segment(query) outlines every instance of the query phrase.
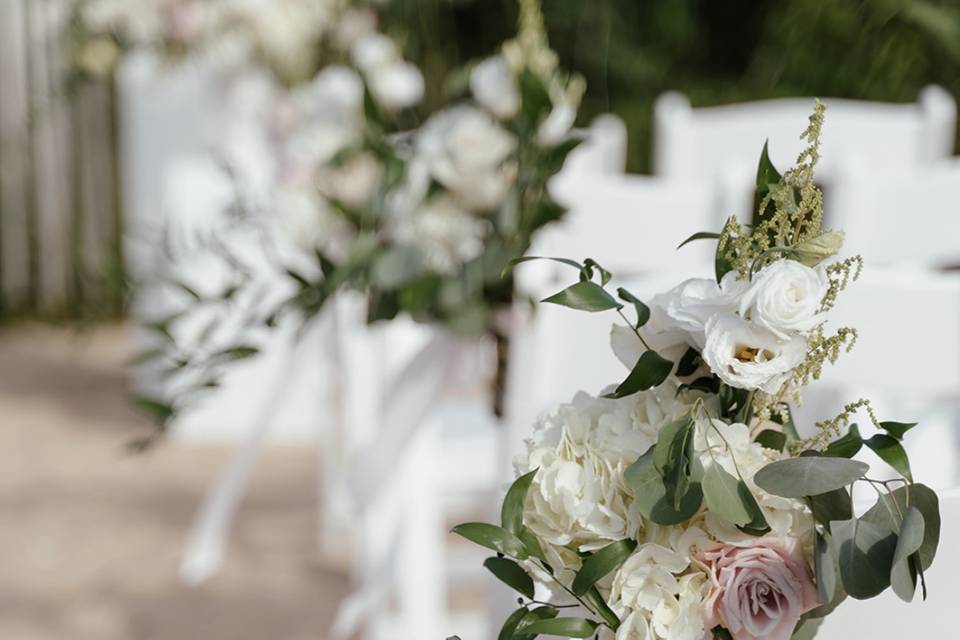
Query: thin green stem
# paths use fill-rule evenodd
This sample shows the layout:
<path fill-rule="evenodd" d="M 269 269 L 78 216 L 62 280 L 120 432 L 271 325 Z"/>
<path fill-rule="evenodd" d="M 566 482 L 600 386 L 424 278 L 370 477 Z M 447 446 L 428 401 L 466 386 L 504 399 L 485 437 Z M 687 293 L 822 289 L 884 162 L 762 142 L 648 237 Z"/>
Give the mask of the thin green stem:
<path fill-rule="evenodd" d="M 640 341 L 647 350 L 652 350 L 648 343 L 644 339 L 638 329 L 630 321 L 619 307 L 616 311 L 627 324 L 635 334 Z"/>

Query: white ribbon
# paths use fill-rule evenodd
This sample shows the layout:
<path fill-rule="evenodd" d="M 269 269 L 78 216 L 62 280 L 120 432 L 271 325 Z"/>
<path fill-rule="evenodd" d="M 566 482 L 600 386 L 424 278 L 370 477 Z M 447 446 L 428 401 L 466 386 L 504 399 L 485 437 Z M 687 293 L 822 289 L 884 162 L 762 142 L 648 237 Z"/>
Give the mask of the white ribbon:
<path fill-rule="evenodd" d="M 303 364 L 314 359 L 297 353 L 298 340 L 288 337 L 283 341 L 290 358 L 285 358 L 290 364 L 279 368 L 273 384 L 251 422 L 252 427 L 247 438 L 232 457 L 213 490 L 208 493 L 195 518 L 180 570 L 181 579 L 193 586 L 208 579 L 218 571 L 222 563 L 226 542 L 237 508 L 246 488 L 260 449 L 274 422 L 272 418 Z"/>

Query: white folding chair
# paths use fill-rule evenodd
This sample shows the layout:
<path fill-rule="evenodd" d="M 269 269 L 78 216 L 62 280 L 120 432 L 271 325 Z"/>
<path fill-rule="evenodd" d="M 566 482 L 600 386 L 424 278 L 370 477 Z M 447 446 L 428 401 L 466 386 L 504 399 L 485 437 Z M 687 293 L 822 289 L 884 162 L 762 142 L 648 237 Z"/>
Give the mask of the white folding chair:
<path fill-rule="evenodd" d="M 789 98 L 693 109 L 685 96 L 669 92 L 658 99 L 655 109 L 654 174 L 666 177 L 713 181 L 725 185 L 728 197 L 719 204 L 718 216 L 745 215 L 749 213 L 757 162 L 763 144 L 768 139 L 771 159 L 782 170 L 792 166 L 804 144 L 799 138 L 813 107 L 813 98 Z M 921 92 L 917 103 L 895 104 L 827 98 L 827 117 L 822 136 L 822 158 L 818 166 L 818 180 L 828 187 L 833 186 L 837 169 L 845 158 L 853 157 L 874 169 L 905 168 L 928 164 L 952 153 L 956 119 L 956 102 L 942 87 L 930 86 Z"/>
<path fill-rule="evenodd" d="M 798 426 L 809 429 L 816 420 L 834 417 L 846 403 L 863 397 L 871 400 L 881 420 L 917 421 L 920 425 L 906 435 L 905 442 L 918 480 L 937 488 L 954 487 L 960 480 L 959 452 L 960 414 L 957 410 L 960 399 L 960 273 L 942 273 L 875 267 L 868 267 L 859 281 L 852 283 L 838 298 L 838 304 L 831 314 L 830 327 L 853 326 L 860 332 L 858 343 L 850 353 L 842 353 L 837 364 L 824 366 L 822 379 L 813 383 L 809 389 L 808 399 L 796 412 Z M 865 451 L 862 458 L 881 473 L 887 468 L 878 458 Z M 865 415 L 857 422 L 867 435 L 873 429 Z"/>
<path fill-rule="evenodd" d="M 953 543 L 960 534 L 960 491 L 952 490 L 940 493 L 941 529 L 940 542 L 934 563 L 925 576 L 929 590 L 928 599 L 921 602 L 919 591 L 912 603 L 905 603 L 889 590 L 875 599 L 863 601 L 849 599 L 839 606 L 825 621 L 817 634 L 817 640 L 848 640 L 864 638 L 915 638 L 927 640 L 951 640 L 957 637 L 956 602 L 958 593 L 955 573 L 960 567 L 960 549 Z"/>
<path fill-rule="evenodd" d="M 839 227 L 847 232 L 845 251 L 849 254 L 861 253 L 870 264 L 898 264 L 925 267 L 960 266 L 960 207 L 957 203 L 957 195 L 960 191 L 960 158 L 951 158 L 920 167 L 884 170 L 875 169 L 852 159 L 843 165 L 835 187 L 832 205 L 837 213 Z"/>

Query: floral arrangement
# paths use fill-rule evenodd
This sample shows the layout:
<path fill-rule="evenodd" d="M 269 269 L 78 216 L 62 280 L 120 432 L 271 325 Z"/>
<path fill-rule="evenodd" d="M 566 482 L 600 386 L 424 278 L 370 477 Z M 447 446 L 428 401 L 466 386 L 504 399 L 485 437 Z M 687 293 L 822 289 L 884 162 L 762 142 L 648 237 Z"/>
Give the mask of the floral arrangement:
<path fill-rule="evenodd" d="M 800 400 L 804 387 L 856 340 L 856 331 L 847 327 L 827 335 L 828 315 L 839 293 L 860 274 L 859 257 L 826 264 L 841 249 L 842 233 L 821 230 L 822 197 L 813 180 L 824 110 L 819 103 L 804 136 L 808 144 L 794 168 L 781 175 L 763 152 L 759 168 L 753 221 L 748 227 L 731 218 L 720 233 L 697 233 L 690 240 L 716 239 L 716 277 L 691 279 L 645 303 L 623 288 L 608 292 L 612 275 L 593 261 L 560 260 L 579 270 L 579 281 L 544 301 L 587 311 L 635 312 L 635 320 L 612 328 L 612 348 L 631 373 L 598 398 L 582 392 L 539 422 L 503 502 L 501 524 L 469 523 L 454 527 L 455 533 L 496 552 L 484 566 L 523 597 L 498 634 L 501 640 L 551 636 L 629 640 L 782 640 L 812 638 L 820 621 L 846 598 L 869 599 L 890 588 L 903 600 L 911 600 L 936 554 L 940 524 L 937 494 L 914 480 L 901 440 L 913 424 L 877 420 L 867 400 L 851 403 L 840 416 L 817 424 L 813 436 L 801 439 L 791 417 L 790 404 Z M 868 477 L 868 464 L 851 458 L 866 447 L 896 472 L 893 480 Z M 853 510 L 854 487 L 869 487 L 877 492 L 876 504 L 858 517 Z M 863 408 L 877 432 L 866 439 L 850 421 Z"/>
<path fill-rule="evenodd" d="M 271 309 L 256 305 L 244 326 L 272 329 L 281 316 L 294 316 L 307 323 L 341 290 L 360 290 L 369 300 L 368 321 L 389 320 L 402 313 L 467 337 L 492 335 L 500 342 L 507 340 L 497 322 L 498 311 L 513 303 L 513 280 L 502 272 L 527 251 L 535 232 L 565 213 L 549 196 L 546 185 L 579 141 L 571 131 L 584 87 L 582 80 L 564 73 L 547 41 L 538 1 L 522 0 L 518 36 L 466 72 L 468 94 L 419 123 L 412 108 L 423 94 L 423 81 L 416 68 L 404 62 L 394 41 L 371 30 L 352 40 L 344 63 L 326 65 L 313 81 L 279 93 L 264 111 L 269 144 L 277 160 L 268 194 L 251 207 L 238 195 L 241 210 L 256 209 L 256 223 L 274 224 L 279 219 L 301 251 L 296 261 L 277 259 L 276 273 L 289 284 L 292 293 Z M 178 344 L 174 325 L 198 308 L 231 304 L 258 285 L 243 266 L 244 260 L 219 245 L 232 274 L 223 290 L 210 294 L 209 283 L 183 283 L 175 268 L 160 276 L 183 297 L 184 309 L 152 324 L 162 343 L 142 360 L 163 360 L 171 376 L 186 380 L 173 398 L 143 400 L 139 404 L 167 420 L 194 395 L 215 386 L 220 372 L 230 363 L 258 353 L 246 337 L 188 345 Z M 225 163 L 240 168 L 244 160 L 227 152 Z M 235 171 L 238 183 L 244 183 L 242 171 Z"/>
<path fill-rule="evenodd" d="M 278 81 L 288 86 L 307 82 L 328 61 L 338 59 L 352 42 L 375 29 L 377 17 L 373 8 L 361 0 L 78 0 L 72 23 L 72 58 L 74 70 L 82 75 L 97 78 L 108 77 L 123 54 L 132 49 L 153 50 L 172 63 L 190 56 L 203 57 L 227 69 L 238 69 L 257 64 L 267 68 Z"/>

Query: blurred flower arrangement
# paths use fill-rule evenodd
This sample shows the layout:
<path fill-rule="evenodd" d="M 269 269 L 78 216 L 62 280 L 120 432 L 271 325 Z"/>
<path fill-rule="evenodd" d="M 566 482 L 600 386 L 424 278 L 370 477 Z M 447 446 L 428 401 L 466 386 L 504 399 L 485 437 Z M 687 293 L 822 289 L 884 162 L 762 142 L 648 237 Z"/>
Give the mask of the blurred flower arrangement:
<path fill-rule="evenodd" d="M 610 341 L 617 356 L 631 370 L 625 380 L 598 398 L 581 393 L 539 423 L 503 502 L 501 524 L 467 523 L 453 531 L 497 553 L 484 566 L 521 595 L 520 606 L 504 623 L 499 638 L 529 638 L 539 635 L 626 640 L 742 640 L 812 638 L 820 621 L 846 598 L 869 599 L 889 588 L 910 602 L 932 561 L 939 541 L 940 517 L 936 493 L 914 481 L 901 440 L 913 424 L 878 421 L 867 400 L 851 403 L 839 417 L 818 423 L 814 437 L 800 439 L 789 406 L 857 334 L 847 327 L 827 338 L 824 328 L 837 295 L 859 275 L 860 257 L 824 264 L 841 248 L 842 234 L 821 230 L 822 197 L 813 180 L 824 109 L 819 105 L 804 136 L 809 144 L 795 167 L 781 176 L 763 152 L 758 173 L 755 216 L 749 228 L 732 218 L 720 233 L 697 233 L 690 240 L 717 239 L 715 279 L 691 279 L 645 304 L 624 288 L 607 291 L 612 276 L 592 260 L 576 264 L 580 281 L 544 301 L 587 311 L 634 309 L 636 320 L 613 328 Z M 870 465 L 851 458 L 866 446 L 897 473 L 891 481 L 866 476 Z M 859 518 L 852 507 L 855 486 L 876 490 L 877 503 Z M 866 439 L 850 421 L 859 409 L 865 409 L 878 433 Z"/>
<path fill-rule="evenodd" d="M 343 13 L 351 35 L 334 40 L 345 48 L 308 81 L 281 90 L 274 82 L 253 79 L 237 85 L 256 92 L 236 102 L 247 105 L 262 145 L 274 159 L 269 187 L 252 202 L 245 195 L 244 167 L 251 153 L 229 135 L 221 153 L 237 184 L 237 209 L 258 212 L 250 221 L 283 227 L 300 250 L 297 257 L 276 266 L 294 292 L 270 309 L 260 304 L 246 325 L 270 329 L 286 314 L 309 321 L 342 289 L 360 290 L 369 300 L 368 321 L 389 320 L 404 312 L 417 321 L 437 324 L 458 335 L 505 338 L 497 320 L 498 311 L 510 305 L 514 295 L 512 278 L 502 276 L 511 261 L 525 254 L 537 230 L 562 216 L 564 209 L 550 198 L 546 185 L 579 141 L 571 131 L 584 88 L 582 80 L 564 73 L 548 45 L 538 0 L 522 0 L 518 36 L 467 71 L 469 94 L 418 122 L 415 107 L 424 93 L 423 79 L 416 67 L 404 61 L 396 42 L 350 12 Z M 171 327 L 194 308 L 233 303 L 251 283 L 239 260 L 221 245 L 232 274 L 225 289 L 210 295 L 204 287 L 177 281 L 175 264 L 167 283 L 186 293 L 184 310 L 150 325 L 166 344 L 143 359 L 164 361 L 168 374 L 191 382 L 179 385 L 176 397 L 140 402 L 159 416 L 167 419 L 194 394 L 211 388 L 228 363 L 257 354 L 257 348 L 241 338 L 234 344 L 178 345 Z"/>

